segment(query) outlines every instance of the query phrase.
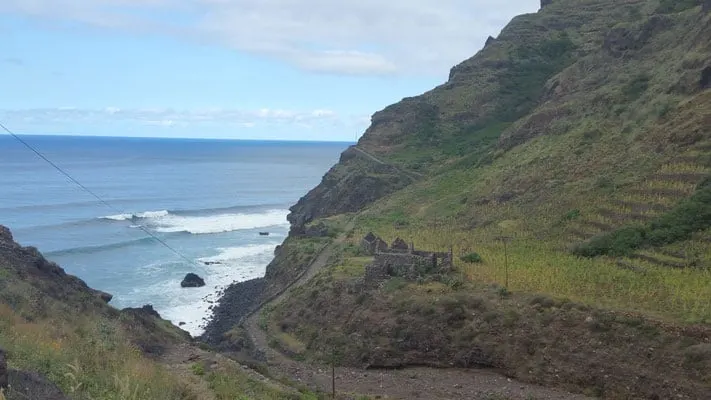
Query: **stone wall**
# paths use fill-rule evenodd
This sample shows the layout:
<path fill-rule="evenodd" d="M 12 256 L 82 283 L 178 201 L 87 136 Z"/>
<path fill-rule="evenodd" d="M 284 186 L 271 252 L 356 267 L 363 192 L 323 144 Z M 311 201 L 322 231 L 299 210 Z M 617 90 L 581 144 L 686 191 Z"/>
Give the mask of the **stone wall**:
<path fill-rule="evenodd" d="M 451 270 L 453 261 L 452 252 L 434 252 L 415 250 L 414 244 L 408 245 L 404 240 L 397 238 L 390 247 L 380 238 L 370 232 L 361 242 L 362 249 L 368 254 L 374 256 L 373 262 L 366 267 L 365 281 L 369 282 L 385 280 L 389 277 L 400 277 L 412 280 L 429 274 L 447 272 Z"/>

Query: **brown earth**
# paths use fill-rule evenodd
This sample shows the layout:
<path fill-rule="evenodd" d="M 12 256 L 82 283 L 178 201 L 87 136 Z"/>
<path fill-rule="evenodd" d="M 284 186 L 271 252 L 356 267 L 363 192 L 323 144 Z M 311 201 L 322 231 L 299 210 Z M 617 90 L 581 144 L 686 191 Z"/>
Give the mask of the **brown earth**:
<path fill-rule="evenodd" d="M 494 398 L 517 399 L 584 399 L 589 397 L 516 381 L 494 372 L 474 369 L 443 369 L 423 367 L 392 369 L 367 370 L 360 368 L 338 367 L 332 372 L 330 366 L 310 364 L 293 360 L 269 346 L 269 335 L 259 327 L 260 311 L 266 307 L 274 307 L 288 299 L 292 291 L 311 281 L 322 269 L 328 265 L 338 244 L 344 240 L 343 235 L 320 253 L 304 274 L 285 291 L 253 313 L 246 320 L 244 326 L 248 336 L 257 351 L 263 353 L 266 357 L 271 373 L 283 375 L 320 391 L 329 392 L 332 388 L 332 373 L 335 372 L 335 382 L 338 393 L 345 396 L 350 393 L 406 399 L 418 398 L 429 399 L 489 399 Z M 353 221 L 346 230 L 352 229 Z"/>

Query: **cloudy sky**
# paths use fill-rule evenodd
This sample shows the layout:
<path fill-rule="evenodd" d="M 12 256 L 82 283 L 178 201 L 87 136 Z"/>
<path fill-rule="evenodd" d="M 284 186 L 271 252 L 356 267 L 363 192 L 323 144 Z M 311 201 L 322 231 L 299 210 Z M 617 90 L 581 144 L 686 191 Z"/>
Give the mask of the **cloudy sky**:
<path fill-rule="evenodd" d="M 371 113 L 406 96 L 416 95 L 445 81 L 450 67 L 479 51 L 488 35 L 495 36 L 514 15 L 538 10 L 539 0 L 260 0 L 0 0 L 0 121 L 19 133 L 131 136 L 317 140 L 353 140 L 367 127 Z"/>

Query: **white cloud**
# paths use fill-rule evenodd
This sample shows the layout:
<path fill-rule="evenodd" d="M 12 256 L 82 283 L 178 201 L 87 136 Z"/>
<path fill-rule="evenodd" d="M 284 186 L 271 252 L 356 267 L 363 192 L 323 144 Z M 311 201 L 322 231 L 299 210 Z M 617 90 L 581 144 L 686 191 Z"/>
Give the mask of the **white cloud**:
<path fill-rule="evenodd" d="M 83 109 L 71 107 L 29 109 L 17 110 L 0 110 L 0 117 L 10 123 L 14 121 L 31 121 L 39 123 L 53 123 L 57 122 L 70 123 L 78 122 L 85 123 L 110 123 L 124 122 L 163 127 L 179 126 L 232 125 L 249 128 L 259 125 L 288 126 L 295 126 L 301 124 L 329 126 L 347 125 L 360 116 L 341 116 L 332 110 L 322 109 L 302 111 L 274 109 L 265 108 L 256 110 L 224 109 L 186 110 L 160 109 L 121 109 L 114 107 L 108 107 L 101 109 Z"/>
<path fill-rule="evenodd" d="M 520 13 L 537 11 L 540 0 L 513 0 L 504 2 L 499 0 L 339 0 L 37 0 L 1 0 L 0 12 L 12 12 L 41 18 L 70 20 L 100 27 L 176 35 L 192 40 L 208 41 L 240 50 L 276 58 L 306 70 L 347 74 L 442 73 L 480 48 L 488 35 L 495 36 L 510 18 Z"/>

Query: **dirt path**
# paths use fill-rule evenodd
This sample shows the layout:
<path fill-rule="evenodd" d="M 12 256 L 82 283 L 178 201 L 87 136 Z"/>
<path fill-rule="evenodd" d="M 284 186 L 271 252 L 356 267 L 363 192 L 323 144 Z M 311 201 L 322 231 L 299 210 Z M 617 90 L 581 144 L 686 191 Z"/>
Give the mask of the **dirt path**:
<path fill-rule="evenodd" d="M 369 153 L 356 146 L 353 146 L 353 149 L 367 158 L 379 164 L 388 166 L 395 169 L 399 172 L 403 174 L 416 181 L 426 176 L 417 172 L 404 170 L 399 167 L 384 161 Z"/>
<path fill-rule="evenodd" d="M 170 372 L 181 378 L 181 382 L 185 382 L 195 396 L 197 400 L 216 400 L 215 394 L 203 376 L 196 375 L 193 369 L 193 365 L 198 364 L 202 364 L 206 371 L 220 371 L 227 367 L 237 368 L 241 370 L 241 373 L 256 381 L 260 382 L 275 389 L 285 393 L 296 393 L 296 390 L 281 383 L 270 379 L 249 368 L 243 366 L 231 359 L 218 353 L 203 350 L 198 347 L 188 344 L 184 344 L 170 348 L 166 353 L 161 356 L 160 360 Z"/>
<path fill-rule="evenodd" d="M 492 399 L 541 400 L 590 399 L 588 397 L 515 381 L 494 373 L 482 370 L 440 369 L 421 367 L 396 370 L 368 371 L 360 369 L 339 367 L 335 369 L 337 392 L 342 393 L 376 395 L 399 399 L 458 399 L 487 400 Z M 259 326 L 259 315 L 261 308 L 246 318 L 244 325 L 256 348 L 264 352 L 271 370 L 315 389 L 330 393 L 332 385 L 332 375 L 330 366 L 316 366 L 292 360 L 269 346 L 267 334 Z M 315 259 L 304 274 L 285 291 L 266 304 L 271 306 L 279 304 L 287 298 L 292 290 L 303 285 L 315 276 L 328 262 L 336 247 L 332 245 L 325 248 Z M 355 221 L 351 221 L 345 232 L 352 229 Z M 346 236 L 340 236 L 334 244 L 342 242 Z"/>

